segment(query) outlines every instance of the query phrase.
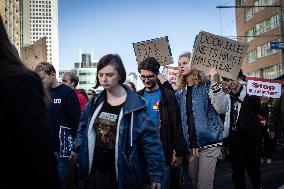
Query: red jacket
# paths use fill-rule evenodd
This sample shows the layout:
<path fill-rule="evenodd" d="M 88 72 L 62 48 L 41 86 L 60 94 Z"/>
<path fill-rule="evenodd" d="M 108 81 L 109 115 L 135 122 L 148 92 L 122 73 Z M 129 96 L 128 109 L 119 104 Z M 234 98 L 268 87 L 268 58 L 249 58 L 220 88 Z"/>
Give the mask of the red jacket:
<path fill-rule="evenodd" d="M 81 112 L 84 110 L 85 106 L 87 103 L 88 102 L 85 96 L 81 93 L 80 89 L 77 89 L 75 90 L 79 100 L 80 104 L 80 108 Z"/>

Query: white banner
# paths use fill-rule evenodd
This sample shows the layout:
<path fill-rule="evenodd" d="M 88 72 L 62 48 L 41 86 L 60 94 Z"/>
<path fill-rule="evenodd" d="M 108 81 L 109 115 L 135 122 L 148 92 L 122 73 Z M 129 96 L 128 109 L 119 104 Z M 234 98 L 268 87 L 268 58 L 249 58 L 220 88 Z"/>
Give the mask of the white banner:
<path fill-rule="evenodd" d="M 281 80 L 277 80 L 265 79 L 261 78 L 247 77 L 247 94 L 251 95 L 260 96 L 265 96 L 273 98 L 280 98 L 281 96 L 281 86 L 282 82 Z"/>

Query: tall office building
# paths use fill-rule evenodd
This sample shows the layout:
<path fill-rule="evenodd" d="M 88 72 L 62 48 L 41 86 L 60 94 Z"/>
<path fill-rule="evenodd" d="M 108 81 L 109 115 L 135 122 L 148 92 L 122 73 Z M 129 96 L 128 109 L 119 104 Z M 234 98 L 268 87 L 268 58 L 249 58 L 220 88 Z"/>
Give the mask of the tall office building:
<path fill-rule="evenodd" d="M 42 37 L 46 36 L 47 40 L 47 61 L 54 65 L 54 66 L 58 74 L 59 72 L 59 53 L 58 30 L 58 0 L 29 0 L 30 2 L 30 43 L 33 43 Z"/>
<path fill-rule="evenodd" d="M 79 88 L 87 90 L 95 86 L 96 82 L 97 65 L 98 63 L 97 61 L 93 62 L 92 63 L 91 54 L 83 53 L 82 55 L 81 53 L 81 58 L 80 62 L 76 62 L 74 63 L 74 67 L 75 71 L 79 77 L 78 89 Z M 100 91 L 101 89 L 102 88 L 98 89 L 97 88 L 97 92 L 99 90 Z"/>
<path fill-rule="evenodd" d="M 20 13 L 20 46 L 21 48 L 26 46 L 30 44 L 30 1 L 28 0 L 21 0 L 19 1 Z"/>
<path fill-rule="evenodd" d="M 13 43 L 18 50 L 19 52 L 20 48 L 20 21 L 19 4 L 19 0 L 0 0 L 0 14 L 2 18 L 11 43 Z"/>
<path fill-rule="evenodd" d="M 281 62 L 281 52 L 276 49 L 271 49 L 270 42 L 276 41 L 280 41 L 280 27 L 279 7 L 264 7 L 267 6 L 279 5 L 279 0 L 236 0 L 236 5 L 251 6 L 255 7 L 243 8 L 236 8 L 236 18 L 237 32 L 238 40 L 249 44 L 248 50 L 242 66 L 243 71 L 248 74 L 253 76 L 265 78 L 275 78 L 281 75 L 281 71 L 282 67 Z"/>

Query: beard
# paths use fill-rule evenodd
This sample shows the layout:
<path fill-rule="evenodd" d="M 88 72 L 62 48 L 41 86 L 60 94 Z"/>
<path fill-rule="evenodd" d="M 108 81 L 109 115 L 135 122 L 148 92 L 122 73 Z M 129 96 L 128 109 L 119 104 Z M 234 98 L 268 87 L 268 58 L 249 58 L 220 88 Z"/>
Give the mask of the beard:
<path fill-rule="evenodd" d="M 155 79 L 154 81 L 150 81 L 144 82 L 144 84 L 145 88 L 149 91 L 153 91 L 151 90 L 155 89 L 156 85 L 157 87 L 157 82 Z"/>

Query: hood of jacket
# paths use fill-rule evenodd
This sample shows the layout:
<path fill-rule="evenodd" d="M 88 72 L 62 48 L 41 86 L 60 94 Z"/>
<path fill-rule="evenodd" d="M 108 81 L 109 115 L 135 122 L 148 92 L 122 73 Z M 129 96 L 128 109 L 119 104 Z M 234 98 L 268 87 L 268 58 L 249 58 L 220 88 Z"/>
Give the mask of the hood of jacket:
<path fill-rule="evenodd" d="M 123 85 L 123 86 L 127 93 L 127 95 L 125 103 L 123 107 L 123 110 L 124 114 L 130 113 L 141 109 L 146 109 L 146 101 L 144 98 L 140 98 L 136 93 L 132 91 L 127 87 Z M 107 93 L 106 94 L 106 90 L 104 90 L 97 96 L 97 98 L 92 100 L 94 100 L 94 107 L 96 107 L 100 104 L 105 101 Z M 134 102 L 136 103 L 133 103 Z"/>

